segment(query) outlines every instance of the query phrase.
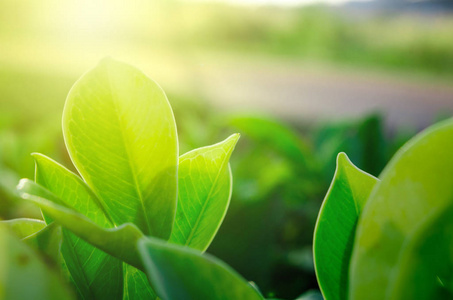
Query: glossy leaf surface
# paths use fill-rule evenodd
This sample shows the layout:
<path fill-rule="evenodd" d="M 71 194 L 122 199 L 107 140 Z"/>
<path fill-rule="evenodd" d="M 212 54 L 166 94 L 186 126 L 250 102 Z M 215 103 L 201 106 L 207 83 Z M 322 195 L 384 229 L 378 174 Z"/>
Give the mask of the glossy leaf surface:
<path fill-rule="evenodd" d="M 378 181 L 376 178 L 356 168 L 344 153 L 340 153 L 337 158 L 337 168 L 332 182 L 328 192 L 323 202 L 318 218 L 315 230 L 314 239 L 314 257 L 315 267 L 319 285 L 326 299 L 347 299 L 348 270 L 357 221 L 369 195 L 372 189 Z"/>
<path fill-rule="evenodd" d="M 68 95 L 63 114 L 63 131 L 67 148 L 74 164 L 83 178 L 99 197 L 115 224 L 134 223 L 144 234 L 165 238 L 170 236 L 176 208 L 178 148 L 175 123 L 171 108 L 164 93 L 159 86 L 140 71 L 128 65 L 109 59 L 104 59 L 97 67 L 84 75 L 73 87 Z"/>
<path fill-rule="evenodd" d="M 453 146 L 453 121 L 450 120 L 434 126 L 415 137 L 403 147 L 398 152 L 384 170 L 381 176 L 381 181 L 374 189 L 363 211 L 359 221 L 351 259 L 350 274 L 350 299 L 386 299 L 394 288 L 393 283 L 400 270 L 399 260 L 404 253 L 405 245 L 411 244 L 414 239 L 426 239 L 418 235 L 423 235 L 423 225 L 426 219 L 435 214 L 440 214 L 451 206 L 453 199 L 453 156 L 451 150 Z M 411 282 L 413 289 L 418 285 L 425 285 L 432 280 L 430 271 L 420 275 L 419 280 Z"/>
<path fill-rule="evenodd" d="M 228 299 L 245 300 L 263 299 L 263 297 L 247 282 L 238 274 L 223 262 L 211 256 L 189 248 L 171 244 L 151 238 L 140 240 L 138 246 L 141 255 L 149 278 L 159 297 L 164 300 L 182 299 L 205 300 L 226 300 Z"/>
<path fill-rule="evenodd" d="M 208 247 L 218 230 L 223 220 L 227 210 L 231 196 L 232 184 L 232 177 L 228 162 L 234 148 L 239 138 L 238 133 L 231 136 L 223 142 L 210 146 L 197 149 L 189 152 L 181 156 L 179 161 L 179 182 L 178 186 L 179 190 L 178 197 L 177 215 L 171 237 L 170 242 L 191 247 L 203 251 Z"/>

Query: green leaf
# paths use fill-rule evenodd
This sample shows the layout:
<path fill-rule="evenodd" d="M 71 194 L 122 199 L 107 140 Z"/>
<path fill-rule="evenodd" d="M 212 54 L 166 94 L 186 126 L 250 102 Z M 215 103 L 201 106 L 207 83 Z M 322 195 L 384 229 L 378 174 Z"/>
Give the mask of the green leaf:
<path fill-rule="evenodd" d="M 143 234 L 134 224 L 128 223 L 123 224 L 115 228 L 105 228 L 101 227 L 83 215 L 65 206 L 61 205 L 62 201 L 50 192 L 37 184 L 27 179 L 23 179 L 19 182 L 18 189 L 19 193 L 24 200 L 30 201 L 40 206 L 43 211 L 56 222 L 62 225 L 87 242 L 107 253 L 143 271 L 144 268 L 136 248 L 136 244 L 139 238 L 143 237 Z"/>
<path fill-rule="evenodd" d="M 97 67 L 84 75 L 73 87 L 68 95 L 63 114 L 63 131 L 67 148 L 72 160 L 82 177 L 98 196 L 116 225 L 130 222 L 134 224 L 147 235 L 169 238 L 171 231 L 176 209 L 178 147 L 176 128 L 172 110 L 162 89 L 140 71 L 128 65 L 109 59 L 104 59 Z"/>
<path fill-rule="evenodd" d="M 63 240 L 62 228 L 55 223 L 52 223 L 41 230 L 31 235 L 24 238 L 23 241 L 29 245 L 42 252 L 51 261 L 55 263 L 60 263 L 61 247 Z"/>
<path fill-rule="evenodd" d="M 430 128 L 414 138 L 401 148 L 384 170 L 381 176 L 381 182 L 377 185 L 371 194 L 359 220 L 351 259 L 349 289 L 350 299 L 385 299 L 391 292 L 395 278 L 400 271 L 399 261 L 402 257 L 406 245 L 411 244 L 413 239 L 423 233 L 417 233 L 427 218 L 432 215 L 446 210 L 453 202 L 453 157 L 452 153 L 453 145 L 453 121 L 449 120 Z M 430 271 L 411 284 L 420 289 L 428 286 L 432 279 Z"/>
<path fill-rule="evenodd" d="M 71 277 L 81 297 L 88 299 L 92 298 L 99 299 L 118 299 L 122 297 L 123 270 L 121 261 L 92 246 L 78 237 L 68 230 L 64 228 L 63 232 L 64 240 L 62 247 L 62 254 Z M 61 202 L 60 204 L 64 205 L 84 215 L 101 227 L 113 227 L 113 223 L 108 216 L 97 198 L 85 183 L 79 177 L 51 159 L 41 154 L 33 154 L 36 164 L 36 169 L 35 176 L 36 182 L 54 194 Z M 45 218 L 47 223 L 53 221 L 44 213 Z"/>
<path fill-rule="evenodd" d="M 147 271 L 148 277 L 160 298 L 164 300 L 179 299 L 194 299 L 227 300 L 231 299 L 242 300 L 264 299 L 255 289 L 238 274 L 228 266 L 219 260 L 211 256 L 187 247 L 183 247 L 157 240 L 153 238 L 143 238 L 138 243 L 138 247 Z"/>
<path fill-rule="evenodd" d="M 205 251 L 213 239 L 219 228 L 225 216 L 231 196 L 232 186 L 232 177 L 228 162 L 234 148 L 239 138 L 239 134 L 235 134 L 220 143 L 191 151 L 181 156 L 179 164 L 178 184 L 179 190 L 178 199 L 177 214 L 174 227 L 170 238 L 170 242 L 178 244 L 185 245 L 198 250 Z"/>
<path fill-rule="evenodd" d="M 453 247 L 453 205 L 447 209 L 436 212 L 426 218 L 421 225 L 408 240 L 409 242 L 404 245 L 402 249 L 398 264 L 394 269 L 393 279 L 387 293 L 389 299 L 453 299 L 453 273 L 451 272 L 453 264 L 453 256 L 451 250 Z"/>
<path fill-rule="evenodd" d="M 333 180 L 321 207 L 316 225 L 314 236 L 314 257 L 315 267 L 319 285 L 325 298 L 330 300 L 333 299 L 347 299 L 348 271 L 357 221 L 372 189 L 378 181 L 376 178 L 362 171 L 352 164 L 345 153 L 340 153 L 337 158 L 337 168 Z"/>
<path fill-rule="evenodd" d="M 46 265 L 39 255 L 23 242 L 21 242 L 7 227 L 3 222 L 0 226 L 0 243 L 2 246 L 0 249 L 0 264 L 2 267 L 2 274 L 0 277 L 0 288 L 1 290 L 0 299 L 20 299 L 55 300 L 65 300 L 74 299 L 73 295 L 66 285 L 61 280 L 56 272 Z"/>
<path fill-rule="evenodd" d="M 151 287 L 146 274 L 134 267 L 128 264 L 124 264 L 124 289 L 123 300 L 141 300 L 143 299 L 152 300 L 158 299 L 154 291 Z"/>
<path fill-rule="evenodd" d="M 7 226 L 21 239 L 31 235 L 43 229 L 46 225 L 44 221 L 40 220 L 25 218 L 19 218 L 15 219 L 3 221 L 0 221 L 0 224 L 3 224 Z"/>

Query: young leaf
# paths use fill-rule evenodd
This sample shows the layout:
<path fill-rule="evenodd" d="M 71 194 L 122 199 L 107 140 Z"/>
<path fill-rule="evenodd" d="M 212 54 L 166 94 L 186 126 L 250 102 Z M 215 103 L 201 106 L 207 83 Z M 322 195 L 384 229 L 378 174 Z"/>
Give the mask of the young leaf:
<path fill-rule="evenodd" d="M 183 247 L 157 240 L 153 238 L 143 238 L 138 243 L 138 247 L 147 271 L 148 277 L 160 298 L 164 300 L 179 299 L 188 299 L 199 300 L 203 299 L 218 300 L 225 300 L 232 299 L 243 300 L 264 299 L 252 286 L 226 264 L 211 256 L 186 247 Z"/>
<path fill-rule="evenodd" d="M 357 221 L 368 197 L 372 189 L 378 180 L 372 176 L 360 170 L 350 162 L 346 154 L 340 153 L 337 158 L 337 167 L 334 178 L 321 207 L 316 225 L 314 236 L 314 256 L 315 268 L 320 288 L 323 294 L 326 299 L 347 299 L 348 270 Z"/>
<path fill-rule="evenodd" d="M 104 59 L 97 67 L 84 75 L 73 87 L 68 95 L 63 114 L 63 131 L 67 148 L 73 162 L 83 178 L 99 197 L 116 225 L 131 222 L 146 234 L 166 239 L 170 236 L 176 208 L 178 149 L 176 127 L 172 111 L 164 93 L 158 85 L 137 69 L 111 59 Z"/>
<path fill-rule="evenodd" d="M 179 190 L 178 199 L 177 214 L 174 227 L 170 238 L 170 242 L 188 246 L 195 249 L 203 251 L 208 247 L 218 230 L 223 220 L 227 210 L 231 196 L 232 184 L 232 177 L 228 162 L 232 152 L 239 138 L 239 134 L 235 134 L 220 143 L 191 151 L 181 156 L 179 165 L 178 184 Z"/>
<path fill-rule="evenodd" d="M 122 262 L 117 259 L 94 247 L 81 239 L 65 228 L 63 231 L 64 241 L 62 247 L 62 254 L 71 277 L 81 297 L 85 298 L 104 299 L 118 299 L 122 297 L 123 287 L 122 289 L 123 277 Z M 41 154 L 33 154 L 36 164 L 36 169 L 35 176 L 36 182 L 54 194 L 66 206 L 84 215 L 101 227 L 113 228 L 113 224 L 97 198 L 85 183 L 79 177 L 51 159 Z M 45 212 L 44 216 L 47 223 L 52 222 Z"/>
<path fill-rule="evenodd" d="M 384 170 L 381 176 L 381 181 L 375 188 L 369 198 L 358 223 L 351 260 L 350 271 L 349 291 L 350 299 L 386 299 L 393 282 L 399 266 L 398 262 L 403 253 L 404 245 L 410 244 L 412 238 L 418 236 L 415 233 L 427 217 L 437 212 L 441 212 L 447 209 L 453 202 L 453 176 L 451 172 L 453 168 L 453 157 L 451 153 L 453 146 L 453 119 L 430 128 L 408 142 L 394 157 Z M 424 285 L 432 279 L 430 273 L 428 272 L 412 285 Z"/>
<path fill-rule="evenodd" d="M 4 223 L 0 225 L 0 243 L 2 246 L 0 249 L 0 264 L 2 267 L 2 276 L 0 276 L 0 282 L 1 292 L 0 299 L 41 299 L 58 300 L 63 299 L 67 300 L 74 299 L 73 295 L 66 285 L 62 282 L 57 273 L 47 266 L 39 256 L 28 246 L 17 238 L 7 227 Z"/>
<path fill-rule="evenodd" d="M 83 215 L 71 209 L 60 204 L 62 201 L 50 192 L 33 182 L 27 179 L 22 179 L 17 188 L 20 195 L 24 200 L 30 201 L 40 206 L 43 211 L 56 222 L 68 229 L 87 242 L 109 254 L 141 270 L 145 270 L 137 251 L 136 244 L 139 238 L 144 236 L 142 232 L 134 225 L 129 222 L 115 228 L 105 228 L 101 227 Z"/>
<path fill-rule="evenodd" d="M 40 220 L 25 218 L 18 218 L 16 219 L 1 221 L 0 220 L 0 224 L 7 226 L 21 239 L 31 235 L 43 229 L 46 225 L 44 221 Z"/>

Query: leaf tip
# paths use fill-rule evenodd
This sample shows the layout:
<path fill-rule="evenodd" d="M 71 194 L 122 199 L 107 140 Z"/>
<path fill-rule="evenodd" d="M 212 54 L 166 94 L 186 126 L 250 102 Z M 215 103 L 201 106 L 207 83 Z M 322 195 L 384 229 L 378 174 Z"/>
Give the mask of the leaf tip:
<path fill-rule="evenodd" d="M 239 133 L 235 133 L 231 135 L 226 139 L 222 142 L 221 143 L 225 145 L 227 148 L 231 149 L 231 151 L 233 150 L 237 143 L 240 138 L 240 134 Z"/>

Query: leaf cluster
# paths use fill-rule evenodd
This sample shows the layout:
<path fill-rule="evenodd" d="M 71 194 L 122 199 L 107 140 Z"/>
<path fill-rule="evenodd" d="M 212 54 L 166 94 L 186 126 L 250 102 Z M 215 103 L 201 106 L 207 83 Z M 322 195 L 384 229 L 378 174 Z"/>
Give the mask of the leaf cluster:
<path fill-rule="evenodd" d="M 84 75 L 73 87 L 68 95 L 63 114 L 63 132 L 67 148 L 78 175 L 43 154 L 33 154 L 36 163 L 35 180 L 22 179 L 16 189 L 23 199 L 36 204 L 41 208 L 44 221 L 28 219 L 17 219 L 1 223 L 2 237 L 9 240 L 0 259 L 9 261 L 8 254 L 24 258 L 18 261 L 30 269 L 34 276 L 23 276 L 15 265 L 10 265 L 11 278 L 20 277 L 15 286 L 4 280 L 0 284 L 8 288 L 2 297 L 6 299 L 26 299 L 17 288 L 21 285 L 33 285 L 33 299 L 158 299 L 261 299 L 259 292 L 234 271 L 217 259 L 203 253 L 210 244 L 223 220 L 231 198 L 232 180 L 229 159 L 239 137 L 237 133 L 217 144 L 193 150 L 179 156 L 176 126 L 172 110 L 162 89 L 137 69 L 111 59 L 105 59 L 95 68 Z M 22 249 L 31 253 L 21 254 Z"/>
<path fill-rule="evenodd" d="M 360 170 L 352 164 L 343 152 L 338 155 L 336 172 L 319 214 L 314 237 L 314 258 L 319 284 L 325 299 L 444 299 L 452 297 L 452 265 L 451 257 L 452 241 L 453 177 L 451 171 L 453 167 L 453 158 L 451 154 L 453 147 L 453 120 L 447 120 L 429 128 L 412 139 L 399 150 L 385 168 L 378 179 Z"/>

